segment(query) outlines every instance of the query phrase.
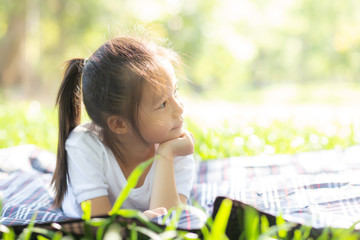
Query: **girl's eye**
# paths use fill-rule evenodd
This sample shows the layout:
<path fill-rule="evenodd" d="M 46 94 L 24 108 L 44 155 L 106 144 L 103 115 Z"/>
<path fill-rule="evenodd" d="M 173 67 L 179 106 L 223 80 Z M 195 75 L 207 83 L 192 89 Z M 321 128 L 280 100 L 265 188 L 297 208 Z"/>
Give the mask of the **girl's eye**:
<path fill-rule="evenodd" d="M 165 101 L 156 109 L 160 109 L 165 108 L 166 104 L 166 101 Z"/>

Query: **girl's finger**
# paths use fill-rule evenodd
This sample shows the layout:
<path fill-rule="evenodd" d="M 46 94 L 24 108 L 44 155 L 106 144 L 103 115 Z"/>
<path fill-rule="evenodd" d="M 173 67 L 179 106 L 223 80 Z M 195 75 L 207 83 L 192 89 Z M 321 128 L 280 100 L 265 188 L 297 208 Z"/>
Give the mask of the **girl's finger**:
<path fill-rule="evenodd" d="M 144 211 L 143 213 L 146 217 L 150 219 L 156 217 L 161 216 L 167 214 L 167 209 L 163 207 L 159 207 L 159 208 Z"/>

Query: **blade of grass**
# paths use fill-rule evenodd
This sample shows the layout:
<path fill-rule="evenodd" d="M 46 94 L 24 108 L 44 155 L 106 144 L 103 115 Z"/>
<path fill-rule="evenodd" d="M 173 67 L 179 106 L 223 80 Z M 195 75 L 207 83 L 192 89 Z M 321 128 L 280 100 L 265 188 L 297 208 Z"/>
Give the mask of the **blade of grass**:
<path fill-rule="evenodd" d="M 98 229 L 96 233 L 96 239 L 98 240 L 102 240 L 104 236 L 105 229 L 109 228 L 107 227 L 115 220 L 112 218 L 107 218 L 101 225 Z"/>
<path fill-rule="evenodd" d="M 207 224 L 203 224 L 205 225 L 200 229 L 202 234 L 203 234 L 205 240 L 206 239 L 210 239 L 210 233 L 209 229 L 212 229 L 213 224 L 213 220 L 212 217 L 208 217 L 206 223 Z"/>
<path fill-rule="evenodd" d="M 91 226 L 89 222 L 91 218 L 91 202 L 90 200 L 86 200 L 86 201 L 81 202 L 81 207 L 83 211 L 82 219 L 85 221 L 83 221 L 84 225 L 85 237 L 87 237 L 89 239 L 93 239 L 93 235 L 91 230 Z"/>
<path fill-rule="evenodd" d="M 138 238 L 138 234 L 134 227 L 137 225 L 134 223 L 133 223 L 129 229 L 130 229 L 130 239 L 133 240 L 137 240 Z"/>
<path fill-rule="evenodd" d="M 261 233 L 267 232 L 269 229 L 269 222 L 266 216 L 265 215 L 261 215 L 261 224 L 260 222 L 261 226 Z"/>
<path fill-rule="evenodd" d="M 279 239 L 279 238 L 278 233 L 281 230 L 286 232 L 286 233 L 296 226 L 296 224 L 294 223 L 286 222 L 282 225 L 274 225 L 268 228 L 268 230 L 262 233 L 258 238 L 259 240 L 264 239 Z M 304 235 L 303 234 L 302 230 L 300 233 L 300 236 Z M 296 234 L 296 231 L 294 231 L 294 234 Z M 303 239 L 308 239 L 306 238 L 300 238 Z M 280 239 L 284 239 L 285 238 L 280 238 Z M 285 239 L 287 239 L 286 237 Z M 295 240 L 294 238 L 293 240 Z"/>
<path fill-rule="evenodd" d="M 286 222 L 285 221 L 282 217 L 281 215 L 277 217 L 276 218 L 276 225 L 280 227 L 279 228 L 278 234 L 280 238 L 285 238 L 287 234 L 286 228 L 285 230 L 283 227 L 284 226 Z"/>
<path fill-rule="evenodd" d="M 61 232 L 56 232 L 53 238 L 51 239 L 54 240 L 58 240 L 63 239 L 63 233 Z M 75 239 L 70 235 L 66 235 L 66 239 Z"/>
<path fill-rule="evenodd" d="M 178 232 L 178 236 L 180 236 L 180 240 L 182 238 L 186 240 L 200 240 L 199 236 L 198 235 L 198 234 L 192 232 L 188 232 L 180 231 L 182 232 Z"/>
<path fill-rule="evenodd" d="M 171 231 L 166 231 L 162 233 L 159 234 L 159 237 L 162 239 L 167 239 L 165 240 L 172 239 L 180 239 L 175 237 L 179 236 L 178 235 L 177 231 L 175 230 L 169 230 Z"/>
<path fill-rule="evenodd" d="M 3 233 L 9 233 L 10 230 L 7 226 L 0 224 L 0 232 Z"/>
<path fill-rule="evenodd" d="M 117 213 L 117 212 L 121 207 L 123 203 L 126 199 L 128 196 L 130 192 L 136 185 L 138 181 L 138 180 L 146 168 L 152 163 L 154 159 L 152 158 L 138 165 L 133 171 L 129 177 L 126 185 L 119 195 L 113 207 L 109 213 L 109 215 L 113 215 Z"/>
<path fill-rule="evenodd" d="M 43 235 L 43 237 L 47 237 L 49 239 L 53 239 L 56 235 L 56 233 L 60 233 L 62 236 L 62 233 L 60 232 L 55 232 L 51 230 L 50 230 L 43 228 L 35 227 L 32 229 L 32 233 L 35 233 Z"/>
<path fill-rule="evenodd" d="M 121 209 L 117 211 L 116 214 L 127 218 L 135 218 L 138 220 L 150 229 L 158 233 L 163 232 L 163 229 L 158 226 L 150 221 L 141 211 L 133 209 Z"/>
<path fill-rule="evenodd" d="M 350 230 L 355 230 L 356 225 L 360 223 L 360 220 L 356 221 L 349 229 Z"/>
<path fill-rule="evenodd" d="M 59 231 L 57 232 L 61 234 L 61 236 L 64 235 L 68 238 L 74 239 L 73 235 L 64 229 L 60 224 L 56 223 L 51 223 L 51 227 Z M 55 235 L 54 239 L 57 239 Z"/>
<path fill-rule="evenodd" d="M 81 207 L 83 212 L 82 219 L 86 221 L 89 221 L 91 218 L 91 202 L 90 200 L 86 200 L 86 201 L 81 202 Z"/>
<path fill-rule="evenodd" d="M 301 239 L 308 239 L 310 236 L 311 231 L 311 227 L 303 225 L 302 225 L 299 230 L 300 230 L 301 234 Z M 285 223 L 283 224 L 278 226 L 283 229 L 281 230 L 284 231 L 284 232 L 288 230 L 284 229 Z M 285 222 L 285 220 L 283 221 Z M 279 235 L 280 237 L 280 234 Z"/>
<path fill-rule="evenodd" d="M 251 207 L 246 207 L 244 212 L 245 230 L 245 238 L 250 240 L 254 240 L 258 238 L 260 234 L 259 224 L 259 214 L 256 209 L 255 209 Z"/>
<path fill-rule="evenodd" d="M 175 214 L 172 218 L 169 225 L 165 228 L 165 232 L 170 231 L 172 231 L 176 229 L 181 215 L 182 211 L 181 207 L 176 208 L 176 212 L 174 208 L 174 210 L 170 210 L 171 212 L 175 212 Z"/>
<path fill-rule="evenodd" d="M 98 227 L 102 226 L 102 225 L 106 220 L 108 218 L 92 218 L 89 220 L 89 224 L 94 227 Z"/>
<path fill-rule="evenodd" d="M 37 238 L 37 240 L 49 240 L 49 238 L 47 238 L 41 235 L 38 235 Z"/>
<path fill-rule="evenodd" d="M 121 230 L 122 228 L 120 224 L 116 223 L 112 223 L 109 227 L 104 236 L 104 240 L 121 240 L 122 238 L 121 234 Z"/>
<path fill-rule="evenodd" d="M 129 225 L 129 229 L 132 230 L 136 231 L 143 234 L 148 237 L 150 238 L 148 239 L 158 240 L 162 240 L 160 236 L 156 233 L 146 228 L 138 226 Z"/>
<path fill-rule="evenodd" d="M 25 240 L 29 240 L 31 236 L 35 223 L 36 215 L 37 217 L 38 212 L 36 212 L 33 216 L 27 228 L 23 230 L 24 231 L 20 234 L 19 239 Z"/>
<path fill-rule="evenodd" d="M 15 235 L 14 230 L 10 227 L 6 227 L 8 226 L 2 225 L 0 223 L 0 232 L 2 232 L 2 233 L 1 237 L 5 240 L 13 240 L 15 239 Z"/>
<path fill-rule="evenodd" d="M 224 199 L 221 204 L 217 214 L 214 221 L 209 238 L 209 239 L 214 240 L 224 239 L 228 239 L 226 235 L 225 234 L 226 228 L 231 211 L 232 205 L 232 201 L 229 199 Z"/>
<path fill-rule="evenodd" d="M 328 228 L 324 228 L 321 234 L 317 239 L 318 240 L 326 240 L 330 238 L 330 229 Z"/>

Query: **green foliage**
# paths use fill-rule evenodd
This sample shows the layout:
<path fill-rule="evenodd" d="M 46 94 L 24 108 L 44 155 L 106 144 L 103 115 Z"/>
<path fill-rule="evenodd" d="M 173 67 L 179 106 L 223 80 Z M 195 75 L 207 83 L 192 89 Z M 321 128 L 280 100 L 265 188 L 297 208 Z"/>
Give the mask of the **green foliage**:
<path fill-rule="evenodd" d="M 228 239 L 225 233 L 232 206 L 232 201 L 228 199 L 224 199 L 221 204 L 218 212 L 214 220 L 214 222 L 212 226 L 211 232 L 208 239 L 211 240 L 215 240 L 219 239 L 220 240 L 224 239 Z"/>
<path fill-rule="evenodd" d="M 20 234 L 19 239 L 25 240 L 29 240 L 33 232 L 34 228 L 35 221 L 37 214 L 36 212 L 32 218 L 29 224 L 28 223 L 28 227 L 24 229 L 22 233 Z"/>
<path fill-rule="evenodd" d="M 27 49 L 24 53 L 26 66 L 22 65 L 19 71 L 27 68 L 26 72 L 31 84 L 37 86 L 42 85 L 54 89 L 54 79 L 60 80 L 62 62 L 73 57 L 87 57 L 101 44 L 112 36 L 136 32 L 140 35 L 146 30 L 149 36 L 162 39 L 182 55 L 187 66 L 192 66 L 185 69 L 185 77 L 192 80 L 191 91 L 210 96 L 220 96 L 233 99 L 238 98 L 249 90 L 281 83 L 295 83 L 302 84 L 316 82 L 330 83 L 339 82 L 358 83 L 360 57 L 358 50 L 360 43 L 359 17 L 360 1 L 345 0 L 330 4 L 325 0 L 299 0 L 283 2 L 279 1 L 251 1 L 189 0 L 177 1 L 155 0 L 144 1 L 138 0 L 110 0 L 105 2 L 80 0 L 76 1 L 63 0 L 57 3 L 50 1 L 43 2 L 31 1 L 24 5 L 21 1 L 2 1 L 0 5 L 0 49 L 12 53 L 17 51 L 7 47 L 9 42 L 23 41 L 16 50 Z M 22 38 L 14 39 L 21 30 L 16 26 L 23 22 Z M 8 81 L 12 84 L 16 80 L 0 79 L 0 83 Z M 7 56 L 15 58 L 15 54 L 7 54 Z"/>
<path fill-rule="evenodd" d="M 13 146 L 25 144 L 32 144 L 56 153 L 57 141 L 57 114 L 55 110 L 42 107 L 38 101 L 34 101 L 29 103 L 12 103 L 0 104 L 0 148 L 12 147 Z"/>
<path fill-rule="evenodd" d="M 296 128 L 293 120 L 273 120 L 265 125 L 261 122 L 250 122 L 245 125 L 235 126 L 231 126 L 226 123 L 219 127 L 211 128 L 201 128 L 197 123 L 193 122 L 189 119 L 187 122 L 188 128 L 194 135 L 196 140 L 195 151 L 198 158 L 202 160 L 216 159 L 234 156 L 251 156 L 263 154 L 292 154 L 301 152 L 325 149 L 343 148 L 360 143 L 360 129 L 356 127 L 358 122 L 351 122 L 347 124 L 342 124 L 334 122 L 325 122 L 322 127 L 314 126 L 303 126 Z"/>
<path fill-rule="evenodd" d="M 195 149 L 195 154 L 198 159 L 203 160 L 216 159 L 234 156 L 252 156 L 262 154 L 291 154 L 300 152 L 324 149 L 344 148 L 356 144 L 360 144 L 360 129 L 356 120 L 348 121 L 344 123 L 328 120 L 324 121 L 320 126 L 304 125 L 297 125 L 296 119 L 281 120 L 277 119 L 266 121 L 262 120 L 244 123 L 234 126 L 227 123 L 212 128 L 208 127 L 203 127 L 198 123 L 188 119 L 186 121 L 188 130 L 192 132 L 196 140 Z M 29 103 L 6 103 L 0 105 L 0 148 L 10 147 L 25 144 L 32 144 L 55 153 L 57 144 L 57 113 L 55 109 L 43 107 L 39 102 L 34 101 Z M 83 121 L 88 121 L 88 117 L 84 114 Z"/>
<path fill-rule="evenodd" d="M 81 202 L 81 207 L 83 212 L 82 219 L 85 220 L 90 220 L 91 216 L 91 201 L 87 200 L 88 201 Z"/>

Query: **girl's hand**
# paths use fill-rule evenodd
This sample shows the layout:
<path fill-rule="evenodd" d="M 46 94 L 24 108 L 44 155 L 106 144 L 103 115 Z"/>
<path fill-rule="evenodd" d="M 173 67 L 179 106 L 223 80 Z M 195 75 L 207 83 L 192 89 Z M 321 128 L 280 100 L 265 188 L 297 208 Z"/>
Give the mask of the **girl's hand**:
<path fill-rule="evenodd" d="M 153 209 L 160 207 L 165 207 L 166 209 L 170 209 L 173 207 L 179 206 L 183 203 L 186 203 L 186 197 L 178 193 L 175 178 L 175 162 L 174 160 L 175 156 L 184 156 L 193 153 L 194 149 L 194 138 L 192 134 L 185 130 L 179 137 L 162 143 L 158 146 L 156 159 L 154 176 L 150 204 L 150 208 Z"/>
<path fill-rule="evenodd" d="M 155 217 L 160 216 L 167 214 L 167 209 L 163 207 L 159 207 L 159 208 L 144 211 L 143 213 L 147 218 L 151 219 Z"/>
<path fill-rule="evenodd" d="M 171 158 L 171 159 L 176 156 L 183 156 L 191 154 L 194 152 L 194 138 L 192 133 L 184 129 L 184 133 L 178 138 L 173 139 L 162 143 L 159 145 L 157 153 L 165 158 Z"/>

